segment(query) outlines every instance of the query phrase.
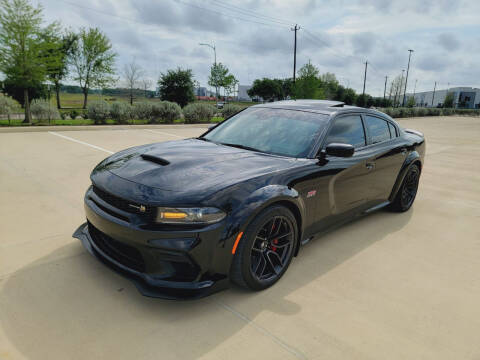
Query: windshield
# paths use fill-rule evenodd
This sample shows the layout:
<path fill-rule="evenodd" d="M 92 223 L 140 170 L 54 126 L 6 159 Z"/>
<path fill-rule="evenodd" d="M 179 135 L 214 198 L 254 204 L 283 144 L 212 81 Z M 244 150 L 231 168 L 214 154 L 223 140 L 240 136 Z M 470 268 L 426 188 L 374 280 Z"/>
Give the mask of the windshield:
<path fill-rule="evenodd" d="M 309 112 L 290 110 L 265 108 L 249 108 L 234 116 L 205 135 L 201 138 L 214 142 L 263 152 L 293 157 L 306 157 L 317 139 L 327 124 L 328 116 Z"/>

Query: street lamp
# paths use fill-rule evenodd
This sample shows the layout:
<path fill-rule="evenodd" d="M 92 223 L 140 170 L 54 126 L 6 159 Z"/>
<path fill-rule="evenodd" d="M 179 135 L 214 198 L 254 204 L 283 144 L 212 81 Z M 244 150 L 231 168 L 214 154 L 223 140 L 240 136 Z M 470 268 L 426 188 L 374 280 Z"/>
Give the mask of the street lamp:
<path fill-rule="evenodd" d="M 207 46 L 214 50 L 214 62 L 215 68 L 217 63 L 216 60 L 216 49 L 215 45 L 213 45 L 206 43 L 199 43 L 199 45 L 203 46 Z M 219 88 L 215 87 L 216 93 L 216 98 L 218 102 L 218 89 Z"/>
<path fill-rule="evenodd" d="M 215 45 L 213 45 L 205 43 L 199 43 L 199 45 L 203 46 L 207 46 L 211 48 L 212 50 L 213 48 L 214 54 L 214 63 L 216 66 L 216 49 Z"/>

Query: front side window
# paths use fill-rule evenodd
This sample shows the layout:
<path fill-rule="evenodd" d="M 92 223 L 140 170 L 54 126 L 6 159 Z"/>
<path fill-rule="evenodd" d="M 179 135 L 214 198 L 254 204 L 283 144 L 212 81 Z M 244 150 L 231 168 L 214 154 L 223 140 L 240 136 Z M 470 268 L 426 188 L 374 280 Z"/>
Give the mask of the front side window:
<path fill-rule="evenodd" d="M 200 138 L 217 143 L 232 146 L 241 147 L 268 153 L 292 157 L 306 157 L 311 150 L 328 123 L 329 116 L 321 114 L 302 111 L 280 109 L 264 108 L 259 107 L 247 109 L 235 115 Z"/>
<path fill-rule="evenodd" d="M 372 144 L 379 143 L 390 139 L 390 132 L 388 122 L 382 119 L 375 117 L 366 115 L 365 117 L 366 121 L 366 125 L 371 139 Z"/>
<path fill-rule="evenodd" d="M 365 134 L 361 118 L 359 115 L 350 115 L 348 116 L 343 116 L 336 119 L 330 131 L 326 141 L 326 145 L 333 143 L 341 143 L 353 145 L 356 148 L 358 148 L 366 145 Z"/>

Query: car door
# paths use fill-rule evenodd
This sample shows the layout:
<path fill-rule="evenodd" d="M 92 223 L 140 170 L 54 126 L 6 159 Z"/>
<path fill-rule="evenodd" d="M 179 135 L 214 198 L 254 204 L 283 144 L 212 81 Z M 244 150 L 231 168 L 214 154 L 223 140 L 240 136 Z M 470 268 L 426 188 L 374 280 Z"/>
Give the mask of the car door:
<path fill-rule="evenodd" d="M 324 167 L 331 175 L 328 179 L 328 200 L 317 204 L 317 212 L 320 216 L 319 221 L 328 226 L 330 222 L 336 222 L 336 219 L 343 214 L 360 209 L 367 203 L 369 192 L 368 187 L 372 180 L 372 172 L 373 168 L 371 162 L 372 153 L 368 151 L 367 137 L 362 118 L 360 114 L 349 114 L 345 115 L 340 115 L 334 119 L 322 145 L 323 150 L 329 143 L 344 143 L 353 145 L 355 149 L 353 156 L 348 158 L 325 155 Z M 327 212 L 330 216 L 328 221 L 324 218 Z"/>
<path fill-rule="evenodd" d="M 367 134 L 368 150 L 371 154 L 371 162 L 374 167 L 370 181 L 368 198 L 372 201 L 380 203 L 387 200 L 395 183 L 398 174 L 407 154 L 407 150 L 400 138 L 398 129 L 393 123 L 381 117 L 369 114 L 364 114 L 363 117 Z"/>

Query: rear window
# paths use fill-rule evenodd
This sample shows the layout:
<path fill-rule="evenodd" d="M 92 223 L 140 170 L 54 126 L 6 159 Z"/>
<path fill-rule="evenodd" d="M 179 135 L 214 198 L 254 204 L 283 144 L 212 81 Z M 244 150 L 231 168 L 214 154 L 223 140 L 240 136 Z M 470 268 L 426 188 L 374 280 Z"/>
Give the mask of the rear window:
<path fill-rule="evenodd" d="M 391 138 L 390 134 L 389 123 L 385 120 L 376 117 L 365 115 L 366 124 L 372 144 L 379 143 L 390 139 Z"/>
<path fill-rule="evenodd" d="M 394 138 L 398 136 L 395 126 L 389 122 L 388 123 L 388 124 L 390 131 L 391 138 Z"/>

